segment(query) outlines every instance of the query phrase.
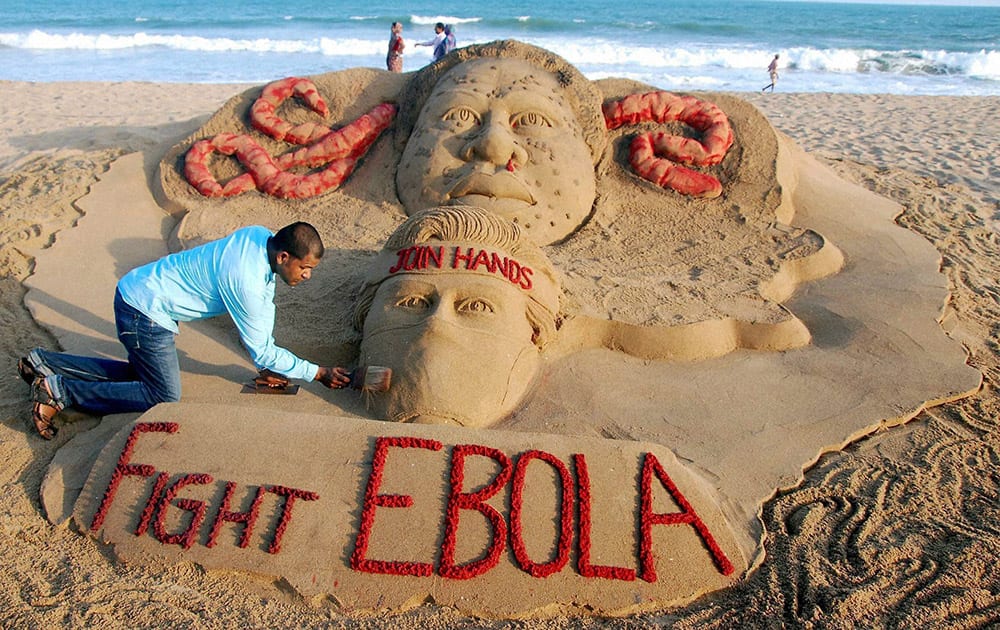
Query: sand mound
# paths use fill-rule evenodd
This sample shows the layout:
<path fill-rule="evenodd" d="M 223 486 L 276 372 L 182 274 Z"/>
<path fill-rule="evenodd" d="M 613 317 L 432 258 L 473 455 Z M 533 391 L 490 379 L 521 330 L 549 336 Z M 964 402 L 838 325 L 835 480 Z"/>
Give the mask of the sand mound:
<path fill-rule="evenodd" d="M 843 251 L 847 264 L 838 276 L 802 287 L 785 304 L 814 334 L 810 347 L 778 354 L 747 352 L 677 366 L 676 370 L 597 349 L 557 361 L 527 408 L 510 421 L 510 428 L 652 440 L 666 445 L 718 488 L 735 496 L 747 491 L 731 514 L 762 506 L 768 559 L 741 585 L 672 617 L 654 616 L 625 621 L 723 627 L 747 621 L 747 614 L 794 623 L 857 622 L 874 614 L 897 620 L 929 619 L 968 623 L 989 621 L 995 535 L 982 524 L 990 506 L 981 500 L 996 493 L 987 463 L 995 459 L 992 436 L 996 411 L 992 391 L 920 416 L 908 429 L 884 433 L 866 448 L 823 458 L 798 489 L 763 504 L 769 488 L 790 484 L 825 445 L 837 445 L 878 425 L 908 418 L 927 400 L 956 395 L 976 379 L 967 371 L 952 385 L 921 379 L 920 374 L 951 374 L 963 354 L 955 343 L 943 343 L 936 317 L 972 350 L 974 364 L 989 376 L 996 373 L 989 304 L 993 234 L 983 224 L 991 214 L 977 195 L 894 170 L 834 166 L 907 205 L 906 224 L 934 241 L 946 256 L 944 271 L 954 292 L 951 309 L 940 311 L 948 293 L 926 244 L 914 246 L 890 220 L 901 207 L 860 191 L 790 147 L 796 169 L 806 174 L 793 222 L 821 235 Z M 10 412 L 4 451 L 12 492 L 2 532 L 11 550 L 8 620 L 20 626 L 44 619 L 134 625 L 137 619 L 151 622 L 269 625 L 330 622 L 331 599 L 318 610 L 280 601 L 279 591 L 269 589 L 262 605 L 254 577 L 206 574 L 184 563 L 166 569 L 109 563 L 86 538 L 38 523 L 37 489 L 47 444 L 28 450 L 20 415 Z M 234 340 L 213 327 L 183 329 L 186 389 L 196 402 L 224 402 L 251 371 Z M 782 115 L 782 98 L 768 103 L 784 127 L 805 129 L 813 144 L 836 137 L 835 147 L 864 155 L 879 144 L 864 141 L 854 118 L 842 127 L 836 114 L 879 99 L 842 97 L 834 114 L 800 96 Z M 65 349 L 116 352 L 109 328 L 111 277 L 97 274 L 86 318 L 67 318 L 68 327 L 49 326 Z M 85 238 L 94 260 L 131 261 L 161 235 L 157 229 L 133 241 L 126 235 L 113 247 L 106 227 Z M 891 111 L 912 109 L 914 115 L 883 120 L 880 128 L 896 133 L 928 112 L 973 111 L 980 102 L 897 101 Z M 12 357 L 32 343 L 48 344 L 44 332 L 14 320 L 4 343 Z M 301 405 L 364 417 L 363 406 L 307 391 L 295 399 Z M 461 622 L 451 612 L 436 609 L 390 619 L 394 625 L 411 627 Z M 112 198 L 88 209 L 76 232 L 102 210 L 114 212 L 141 211 L 137 199 Z M 41 182 L 48 167 L 59 169 L 58 161 L 44 161 L 2 194 Z M 67 208 L 72 200 L 54 193 L 52 203 L 25 205 L 41 226 L 58 203 Z M 49 269 L 63 284 L 80 275 L 79 257 L 67 256 L 66 267 Z M 125 181 L 148 179 L 140 163 L 118 165 Z M 94 423 L 90 421 L 66 426 L 59 443 Z M 323 339 L 302 351 L 333 354 Z M 19 380 L 7 406 L 23 407 Z M 361 627 L 371 622 L 335 615 L 338 622 Z M 718 381 L 710 373 L 721 366 L 735 377 Z M 69 313 L 68 303 L 49 300 L 54 311 Z M 4 231 L 26 247 L 32 238 Z M 929 325 L 932 342 L 918 333 Z M 286 294 L 281 308 L 296 302 Z M 223 348 L 205 354 L 219 340 Z"/>
<path fill-rule="evenodd" d="M 546 372 L 526 403 L 500 426 L 515 433 L 560 434 L 647 442 L 669 447 L 689 472 L 706 484 L 750 564 L 761 562 L 762 530 L 756 517 L 763 503 L 776 489 L 792 486 L 818 457 L 880 427 L 906 421 L 928 404 L 962 396 L 979 386 L 979 373 L 965 366 L 963 349 L 944 335 L 937 322 L 947 296 L 934 251 L 924 241 L 892 224 L 900 207 L 841 180 L 778 135 L 753 106 L 727 95 L 698 95 L 717 102 L 730 118 L 738 141 L 719 169 L 727 181 L 727 194 L 715 201 L 693 200 L 644 184 L 625 167 L 621 139 L 612 137 L 606 157 L 598 163 L 598 197 L 592 218 L 568 240 L 545 249 L 564 277 L 564 337 L 549 354 Z M 223 201 L 201 197 L 180 177 L 179 158 L 193 140 L 225 130 L 247 132 L 246 113 L 255 91 L 251 90 L 231 100 L 204 127 L 177 145 L 161 163 L 161 183 L 170 208 L 182 214 L 173 247 L 200 242 L 251 222 L 273 227 L 305 216 L 320 229 L 328 246 L 326 273 L 318 275 L 309 294 L 295 298 L 281 295 L 279 341 L 310 356 L 323 352 L 347 356 L 357 337 L 347 324 L 357 274 L 404 213 L 394 194 L 391 174 L 399 157 L 391 138 L 382 138 L 348 182 L 336 192 L 309 201 L 279 201 L 254 192 Z M 335 109 L 348 119 L 393 94 L 399 80 L 365 70 L 315 77 L 322 93 L 342 94 L 342 86 L 372 84 L 359 103 L 340 103 Z M 738 350 L 730 322 L 753 326 L 795 322 L 807 336 L 780 350 Z M 365 409 L 345 396 L 313 393 L 308 398 L 265 403 L 290 411 L 323 408 L 326 415 L 365 417 Z M 184 400 L 257 406 L 212 378 L 187 378 Z M 180 349 L 192 360 L 210 356 L 213 363 L 241 362 L 238 345 L 225 339 L 214 355 L 183 341 Z M 576 598 L 556 589 L 550 615 L 572 602 L 609 613 L 623 605 Z M 606 100 L 646 88 L 622 80 L 599 83 Z M 57 293 L 62 273 L 49 266 L 53 287 L 38 273 L 31 283 L 39 289 Z M 479 612 L 508 615 L 519 611 L 496 602 L 472 607 Z M 404 583 L 396 601 L 413 602 Z M 97 497 L 104 468 L 91 479 Z M 374 437 L 380 434 L 379 423 L 365 425 Z M 103 275 L 109 292 L 116 274 Z"/>

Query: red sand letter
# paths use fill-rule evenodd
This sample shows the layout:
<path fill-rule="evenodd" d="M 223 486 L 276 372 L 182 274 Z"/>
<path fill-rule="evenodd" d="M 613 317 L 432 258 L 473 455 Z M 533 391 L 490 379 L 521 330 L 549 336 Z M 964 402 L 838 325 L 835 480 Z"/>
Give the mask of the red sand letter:
<path fill-rule="evenodd" d="M 406 437 L 380 437 L 376 439 L 371 472 L 366 489 L 360 527 L 350 562 L 352 569 L 356 571 L 397 575 L 430 576 L 433 572 L 433 565 L 429 563 L 394 561 L 368 560 L 366 556 L 377 507 L 406 508 L 413 506 L 413 498 L 408 495 L 380 495 L 379 491 L 385 466 L 388 449 L 392 447 L 407 448 L 421 448 L 434 451 L 442 450 L 443 444 L 435 440 Z"/>
<path fill-rule="evenodd" d="M 492 261 L 489 253 L 485 250 L 480 250 L 476 256 L 476 257 L 469 267 L 470 270 L 475 270 L 481 264 L 486 266 L 487 270 L 493 273 L 496 269 Z"/>
<path fill-rule="evenodd" d="M 429 261 L 434 261 L 433 262 L 436 268 L 442 268 L 443 250 L 443 246 L 439 246 L 435 249 L 425 245 L 426 257 L 426 261 L 428 261 L 424 266 L 429 266 Z"/>
<path fill-rule="evenodd" d="M 494 272 L 499 274 L 509 279 L 508 271 L 509 265 L 509 260 L 507 256 L 502 257 L 496 253 L 491 253 L 491 259 L 492 263 L 490 269 Z"/>
<path fill-rule="evenodd" d="M 405 248 L 397 251 L 397 261 L 394 265 L 389 268 L 388 273 L 393 274 L 402 269 L 403 269 L 404 263 L 408 256 L 411 248 Z"/>
<path fill-rule="evenodd" d="M 521 272 L 519 285 L 522 289 L 527 290 L 532 289 L 533 285 L 531 278 L 533 271 L 530 267 L 521 267 L 520 272 Z"/>
<path fill-rule="evenodd" d="M 267 491 L 285 498 L 283 504 L 279 521 L 275 529 L 275 533 L 268 548 L 268 552 L 272 554 L 277 554 L 280 550 L 281 541 L 287 528 L 290 524 L 292 517 L 292 510 L 296 499 L 300 499 L 308 501 L 315 501 L 319 499 L 319 495 L 315 492 L 277 485 L 267 487 Z"/>
<path fill-rule="evenodd" d="M 137 536 L 143 536 L 147 531 L 159 501 L 160 497 L 170 478 L 170 474 L 166 472 L 162 472 L 158 475 L 153 489 L 141 514 L 139 523 L 134 533 Z"/>
<path fill-rule="evenodd" d="M 480 445 L 467 444 L 455 446 L 452 451 L 450 486 L 445 522 L 445 535 L 439 572 L 442 577 L 457 579 L 469 579 L 487 571 L 497 564 L 506 545 L 507 531 L 506 523 L 502 515 L 485 501 L 492 497 L 507 483 L 511 475 L 511 460 L 506 454 L 496 449 Z M 490 546 L 482 558 L 459 566 L 455 562 L 455 552 L 459 519 L 461 510 L 475 510 L 482 514 L 491 523 L 493 535 Z M 500 464 L 501 470 L 491 482 L 474 492 L 462 493 L 465 459 L 469 455 L 487 456 Z"/>
<path fill-rule="evenodd" d="M 174 500 L 181 489 L 188 485 L 206 485 L 212 483 L 213 479 L 209 474 L 187 474 L 176 480 L 173 484 L 166 488 L 157 504 L 156 515 L 152 521 L 154 537 L 162 543 L 167 544 L 179 544 L 186 550 L 194 544 L 198 529 L 205 515 L 206 505 L 204 501 L 188 499 L 177 499 L 176 507 L 191 513 L 191 519 L 187 527 L 181 532 L 174 534 L 168 534 L 164 525 L 166 508 Z"/>
<path fill-rule="evenodd" d="M 592 522 L 591 483 L 587 463 L 583 454 L 574 454 L 573 459 L 578 481 L 579 509 L 578 560 L 578 572 L 584 577 L 596 577 L 626 581 L 634 581 L 636 577 L 635 571 L 628 568 L 604 565 L 594 565 L 590 563 Z"/>
<path fill-rule="evenodd" d="M 452 267 L 454 269 L 458 269 L 460 261 L 464 261 L 467 269 L 474 258 L 474 253 L 475 251 L 472 247 L 468 248 L 467 253 L 463 254 L 461 247 L 456 246 L 454 252 Z"/>
<path fill-rule="evenodd" d="M 567 563 L 572 542 L 573 498 L 573 488 L 572 479 L 566 465 L 552 454 L 538 450 L 530 450 L 520 455 L 514 468 L 511 493 L 510 538 L 516 561 L 521 568 L 534 577 L 543 578 L 560 571 Z M 529 558 L 524 542 L 522 530 L 523 491 L 528 464 L 535 459 L 541 460 L 551 466 L 559 476 L 560 488 L 560 522 L 555 558 L 545 563 L 536 563 Z"/>
<path fill-rule="evenodd" d="M 265 487 L 258 487 L 250 508 L 247 512 L 230 511 L 230 506 L 236 486 L 236 482 L 226 482 L 226 490 L 221 504 L 214 520 L 206 546 L 210 548 L 215 546 L 219 533 L 224 522 L 243 523 L 244 527 L 238 543 L 239 548 L 247 548 L 250 538 L 259 513 L 259 508 L 266 491 Z"/>
<path fill-rule="evenodd" d="M 673 525 L 682 524 L 691 525 L 708 548 L 719 571 L 724 575 L 730 575 L 734 570 L 732 563 L 718 545 L 708 528 L 676 486 L 657 459 L 652 453 L 646 453 L 643 463 L 641 479 L 641 539 L 640 552 L 641 578 L 648 582 L 656 582 L 655 560 L 652 550 L 652 525 Z M 652 478 L 654 474 L 673 499 L 681 508 L 682 512 L 658 514 L 652 511 Z"/>
<path fill-rule="evenodd" d="M 155 469 L 149 465 L 128 463 L 133 453 L 136 441 L 141 433 L 148 432 L 156 432 L 175 433 L 180 426 L 176 423 L 138 423 L 132 429 L 126 441 L 101 502 L 92 520 L 90 530 L 96 530 L 100 528 L 117 491 L 119 485 L 123 477 L 130 475 L 148 477 L 155 473 Z"/>

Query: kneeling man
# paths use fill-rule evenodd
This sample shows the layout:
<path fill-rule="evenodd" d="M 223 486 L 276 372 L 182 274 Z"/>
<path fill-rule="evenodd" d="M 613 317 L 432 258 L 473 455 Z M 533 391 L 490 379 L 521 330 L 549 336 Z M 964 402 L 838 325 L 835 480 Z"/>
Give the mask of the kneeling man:
<path fill-rule="evenodd" d="M 242 342 L 256 366 L 289 378 L 318 381 L 331 388 L 342 388 L 350 382 L 345 370 L 339 367 L 320 367 L 274 344 L 275 307 L 273 301 L 277 277 L 292 287 L 309 278 L 322 257 L 325 249 L 317 230 L 308 223 L 296 222 L 273 234 L 261 225 L 242 228 L 228 236 L 182 252 L 175 253 L 130 271 L 119 281 L 113 302 L 118 338 L 127 350 L 128 361 L 70 355 L 36 348 L 18 362 L 20 377 L 31 384 L 32 420 L 40 436 L 50 440 L 57 434 L 52 418 L 66 406 L 97 415 L 144 411 L 161 402 L 178 402 L 181 394 L 180 370 L 174 339 L 180 323 L 229 313 L 237 328 Z"/>

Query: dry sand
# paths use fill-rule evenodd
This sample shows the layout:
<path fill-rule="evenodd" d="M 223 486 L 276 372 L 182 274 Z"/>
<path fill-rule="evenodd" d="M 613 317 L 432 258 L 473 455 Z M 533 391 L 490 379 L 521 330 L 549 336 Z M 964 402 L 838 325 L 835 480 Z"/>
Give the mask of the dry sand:
<path fill-rule="evenodd" d="M 985 374 L 985 386 L 974 396 L 924 412 L 905 426 L 872 436 L 841 453 L 826 456 L 807 473 L 803 485 L 766 503 L 761 517 L 769 534 L 765 563 L 742 583 L 684 608 L 617 621 L 555 620 L 516 623 L 524 627 L 591 626 L 768 626 L 782 624 L 980 626 L 1000 618 L 998 501 L 997 400 L 992 390 L 999 372 L 995 325 L 998 309 L 996 239 L 999 126 L 992 117 L 1000 98 L 981 98 L 739 94 L 761 109 L 775 127 L 846 177 L 900 203 L 906 209 L 898 222 L 928 239 L 942 255 L 942 268 L 952 289 L 952 313 L 944 326 L 970 350 L 969 362 Z M 115 563 L 91 539 L 47 524 L 38 499 L 42 476 L 57 447 L 94 423 L 89 420 L 66 426 L 54 444 L 41 441 L 29 429 L 25 388 L 13 371 L 14 362 L 28 347 L 54 344 L 23 307 L 23 281 L 31 274 L 33 256 L 80 217 L 77 201 L 117 156 L 141 150 L 151 164 L 246 86 L 188 86 L 144 84 L 0 84 L 0 297 L 5 326 L 0 345 L 11 375 L 0 384 L 0 458 L 6 487 L 0 517 L 4 561 L 2 626 L 9 627 L 104 625 L 110 627 L 295 627 L 325 625 L 344 627 L 512 626 L 502 621 L 482 622 L 429 606 L 392 618 L 349 617 L 276 594 L 268 581 L 207 573 L 187 564 L 163 572 Z"/>

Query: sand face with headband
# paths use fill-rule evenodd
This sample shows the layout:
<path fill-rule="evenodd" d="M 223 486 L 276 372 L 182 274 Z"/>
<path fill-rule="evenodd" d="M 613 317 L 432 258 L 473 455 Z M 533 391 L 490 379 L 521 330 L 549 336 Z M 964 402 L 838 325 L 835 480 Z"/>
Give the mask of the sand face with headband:
<path fill-rule="evenodd" d="M 394 381 L 390 391 L 372 396 L 373 412 L 381 418 L 396 421 L 485 427 L 510 413 L 523 399 L 540 369 L 542 337 L 540 319 L 554 321 L 559 302 L 559 288 L 550 269 L 540 267 L 542 252 L 530 244 L 530 255 L 509 246 L 522 238 L 518 226 L 484 210 L 462 207 L 441 207 L 414 214 L 396 233 L 416 229 L 416 239 L 390 240 L 371 265 L 366 285 L 375 292 L 361 319 L 362 337 L 359 361 L 365 365 L 381 365 L 393 369 Z M 432 224 L 439 220 L 460 231 L 464 238 L 439 240 L 442 231 Z M 504 243 L 482 235 L 495 233 L 499 227 L 511 239 Z M 489 226 L 480 233 L 483 222 Z"/>
<path fill-rule="evenodd" d="M 405 274 L 389 278 L 379 289 L 365 326 L 361 354 L 364 364 L 391 366 L 396 378 L 387 394 L 374 396 L 376 414 L 393 421 L 487 426 L 518 403 L 537 372 L 540 360 L 538 350 L 532 343 L 532 331 L 525 316 L 526 298 L 517 288 L 501 280 L 454 271 L 430 275 Z M 458 395 L 470 391 L 478 392 L 476 396 Z"/>
<path fill-rule="evenodd" d="M 519 59 L 481 59 L 460 64 L 445 74 L 432 91 L 419 116 L 415 132 L 405 147 L 397 174 L 397 191 L 408 213 L 434 205 L 453 204 L 475 205 L 505 217 L 518 224 L 533 241 L 542 244 L 557 242 L 570 234 L 589 217 L 596 192 L 594 168 L 590 150 L 582 135 L 574 111 L 562 95 L 563 89 L 553 75 Z"/>

